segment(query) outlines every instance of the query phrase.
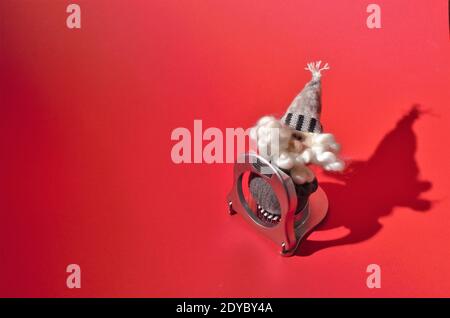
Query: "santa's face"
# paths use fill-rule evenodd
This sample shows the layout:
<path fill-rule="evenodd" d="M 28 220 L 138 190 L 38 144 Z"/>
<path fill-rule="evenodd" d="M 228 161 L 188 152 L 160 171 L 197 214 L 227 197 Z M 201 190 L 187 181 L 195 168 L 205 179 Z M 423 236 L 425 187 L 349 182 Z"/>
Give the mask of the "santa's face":
<path fill-rule="evenodd" d="M 326 170 L 335 171 L 341 171 L 344 167 L 344 163 L 337 156 L 340 147 L 336 142 L 333 135 L 328 133 L 314 133 L 298 131 L 282 124 L 275 117 L 263 117 L 257 124 L 252 131 L 251 138 L 257 141 L 258 149 L 259 153 L 264 156 L 280 168 L 285 170 L 289 170 L 291 176 L 296 183 L 301 184 L 314 180 L 314 175 L 307 165 L 312 164 L 318 165 L 322 167 Z M 269 155 L 265 155 L 269 146 L 274 144 L 278 145 L 277 151 L 272 151 Z"/>
<path fill-rule="evenodd" d="M 310 148 L 312 144 L 312 142 L 313 134 L 311 133 L 292 130 L 291 137 L 288 142 L 288 149 L 287 147 L 288 152 L 300 154 L 306 149 Z"/>

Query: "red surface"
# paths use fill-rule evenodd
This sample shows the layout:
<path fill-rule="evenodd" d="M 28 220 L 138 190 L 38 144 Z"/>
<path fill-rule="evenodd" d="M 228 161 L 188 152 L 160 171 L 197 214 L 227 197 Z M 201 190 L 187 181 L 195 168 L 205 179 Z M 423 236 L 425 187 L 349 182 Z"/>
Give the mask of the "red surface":
<path fill-rule="evenodd" d="M 216 1 L 102 1 L 76 1 L 82 8 L 82 30 L 68 30 L 65 25 L 67 1 L 28 1 L 6 0 L 0 1 L 0 150 L 0 296 L 263 296 L 303 297 L 316 296 L 450 296 L 450 225 L 448 147 L 450 54 L 447 1 L 376 1 L 382 8 L 382 30 L 370 30 L 365 26 L 367 1 Z M 250 127 L 262 114 L 281 114 L 310 76 L 303 68 L 306 62 L 318 59 L 329 62 L 332 69 L 325 74 L 323 84 L 323 124 L 344 145 L 343 155 L 354 164 L 345 182 L 320 174 L 321 186 L 327 191 L 331 205 L 329 219 L 294 258 L 281 258 L 272 242 L 260 236 L 240 218 L 227 216 L 225 197 L 232 184 L 232 164 L 175 165 L 171 160 L 171 131 L 178 126 L 192 128 L 194 119 L 202 119 L 204 127 Z M 78 263 L 82 270 L 82 289 L 66 289 L 66 265 Z M 373 262 L 382 268 L 382 289 L 366 288 L 366 267 Z M 420 104 L 424 114 L 413 111 L 413 104 Z"/>

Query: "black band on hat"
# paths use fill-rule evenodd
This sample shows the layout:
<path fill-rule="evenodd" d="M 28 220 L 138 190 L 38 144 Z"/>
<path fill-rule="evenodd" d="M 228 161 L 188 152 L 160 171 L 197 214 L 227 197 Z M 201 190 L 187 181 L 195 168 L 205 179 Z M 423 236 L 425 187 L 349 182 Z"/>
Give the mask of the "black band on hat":
<path fill-rule="evenodd" d="M 296 124 L 295 129 L 301 131 L 304 120 L 304 116 L 303 115 L 299 115 L 301 116 L 298 116 L 298 120 Z"/>
<path fill-rule="evenodd" d="M 322 133 L 322 127 L 318 119 L 304 114 L 298 113 L 292 113 L 290 112 L 285 114 L 282 119 L 282 122 L 288 126 L 298 131 L 307 132 L 318 133 Z"/>
<path fill-rule="evenodd" d="M 288 113 L 285 119 L 285 123 L 286 125 L 290 125 L 290 121 L 291 121 L 293 115 L 292 113 Z"/>
<path fill-rule="evenodd" d="M 310 121 L 308 129 L 309 132 L 314 132 L 315 130 L 315 128 L 317 121 L 315 118 L 311 118 Z"/>

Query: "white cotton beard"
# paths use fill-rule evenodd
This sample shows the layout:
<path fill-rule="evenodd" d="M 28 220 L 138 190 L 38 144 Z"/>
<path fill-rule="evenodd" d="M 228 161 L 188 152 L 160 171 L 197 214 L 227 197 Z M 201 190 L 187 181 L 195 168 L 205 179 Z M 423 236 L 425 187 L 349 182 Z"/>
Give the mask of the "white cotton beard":
<path fill-rule="evenodd" d="M 303 143 L 303 148 L 300 152 L 293 151 L 289 146 L 290 139 L 293 138 L 294 129 L 281 124 L 274 116 L 264 116 L 257 122 L 256 126 L 251 129 L 250 136 L 256 143 L 259 154 L 269 160 L 282 169 L 289 170 L 292 178 L 296 184 L 300 184 L 313 181 L 315 177 L 313 172 L 306 165 L 313 164 L 320 166 L 327 171 L 342 171 L 345 167 L 345 163 L 337 156 L 340 150 L 340 146 L 335 140 L 334 135 L 327 133 L 305 133 L 306 139 Z M 271 148 L 278 143 L 278 152 Z"/>

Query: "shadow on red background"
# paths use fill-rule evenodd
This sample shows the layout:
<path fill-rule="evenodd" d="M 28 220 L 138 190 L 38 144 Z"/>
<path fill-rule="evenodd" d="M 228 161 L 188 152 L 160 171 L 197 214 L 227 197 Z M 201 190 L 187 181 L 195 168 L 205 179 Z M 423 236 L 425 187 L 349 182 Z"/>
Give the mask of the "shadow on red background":
<path fill-rule="evenodd" d="M 342 184 L 324 182 L 320 184 L 327 194 L 330 201 L 330 209 L 326 220 L 318 229 L 318 231 L 329 230 L 344 227 L 351 231 L 346 235 L 340 238 L 324 241 L 307 240 L 301 246 L 297 254 L 301 256 L 311 255 L 317 251 L 327 248 L 362 242 L 371 238 L 381 230 L 380 218 L 388 215 L 398 206 L 411 208 L 416 211 L 428 211 L 431 207 L 431 201 L 419 198 L 422 193 L 430 189 L 432 185 L 430 181 L 423 181 L 419 179 L 419 171 L 415 158 L 417 143 L 416 136 L 413 130 L 413 124 L 424 113 L 418 105 L 413 105 L 410 111 L 398 121 L 395 128 L 386 134 L 371 157 L 366 161 L 356 161 L 351 163 L 344 174 L 335 178 L 346 183 Z"/>

